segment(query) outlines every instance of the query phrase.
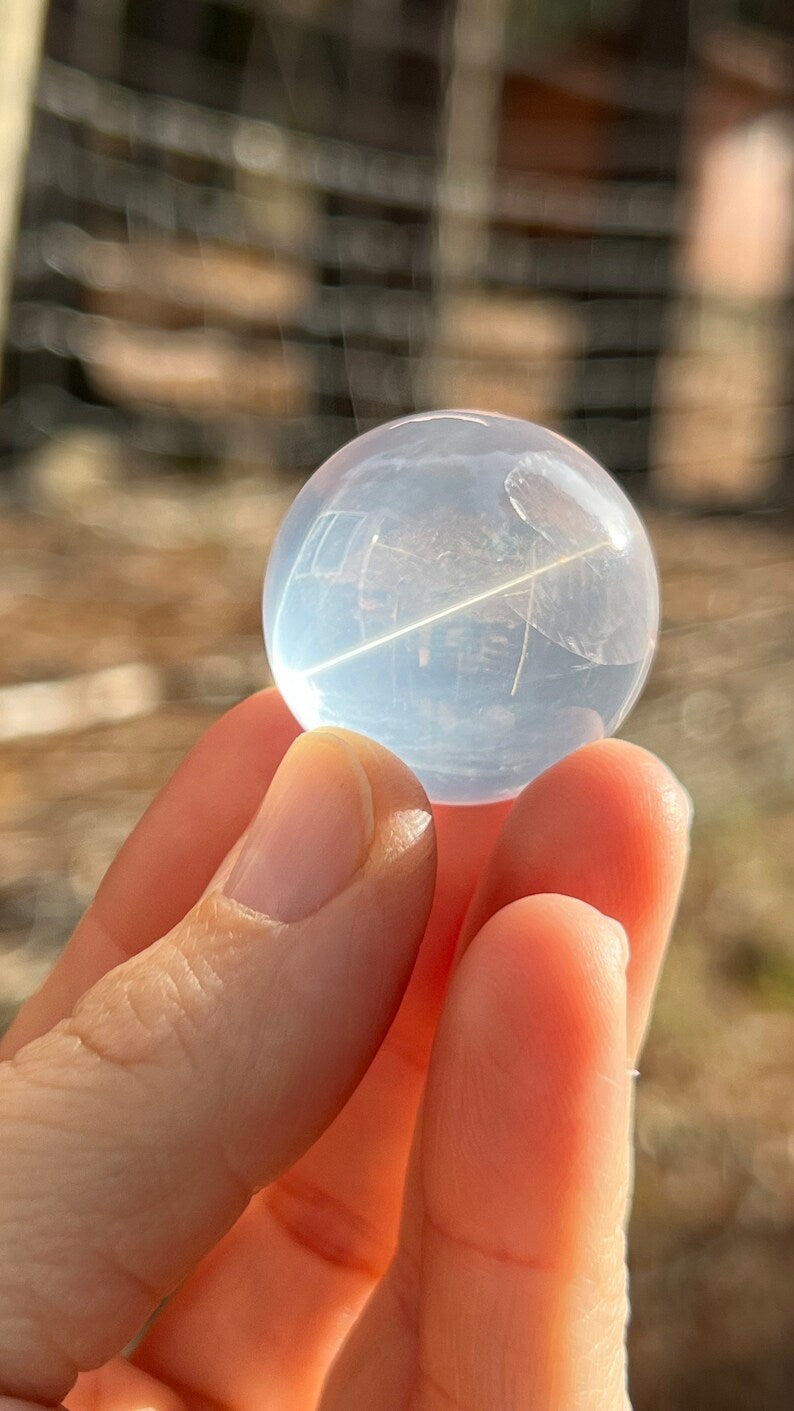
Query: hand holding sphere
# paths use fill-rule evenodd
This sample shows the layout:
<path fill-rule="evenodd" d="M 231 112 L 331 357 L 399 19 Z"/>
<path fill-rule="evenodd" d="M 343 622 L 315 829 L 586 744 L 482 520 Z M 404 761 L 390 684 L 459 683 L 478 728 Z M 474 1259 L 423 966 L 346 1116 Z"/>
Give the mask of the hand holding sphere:
<path fill-rule="evenodd" d="M 538 773 L 513 805 L 433 809 L 408 767 L 371 738 L 336 729 L 302 733 L 276 690 L 258 693 L 215 722 L 143 817 L 41 990 L 25 1006 L 0 1048 L 0 1162 L 0 1293 L 0 1406 L 98 1411 L 179 1405 L 282 1406 L 318 1411 L 458 1405 L 509 1411 L 519 1405 L 625 1408 L 625 1228 L 633 1074 L 684 870 L 689 805 L 661 761 L 629 744 L 598 739 L 621 721 L 648 673 L 659 603 L 652 553 L 637 515 L 604 470 L 565 440 L 524 422 L 466 411 L 415 416 L 363 436 L 327 462 L 299 495 L 278 539 L 267 582 L 267 636 L 276 677 L 301 724 L 347 724 L 386 743 L 419 771 L 436 801 L 506 801 Z"/>

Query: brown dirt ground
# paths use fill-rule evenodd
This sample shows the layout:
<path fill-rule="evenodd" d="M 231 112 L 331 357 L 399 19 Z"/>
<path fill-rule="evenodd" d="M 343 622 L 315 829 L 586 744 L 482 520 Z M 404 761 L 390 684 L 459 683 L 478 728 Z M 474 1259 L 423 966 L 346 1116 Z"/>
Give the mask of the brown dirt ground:
<path fill-rule="evenodd" d="M 790 920 L 794 898 L 794 524 L 778 516 L 701 520 L 652 515 L 650 522 L 664 581 L 665 621 L 659 657 L 648 690 L 623 733 L 662 754 L 691 789 L 696 807 L 692 867 L 637 1089 L 636 1203 L 631 1233 L 634 1318 L 631 1336 L 635 1411 L 782 1411 L 794 1404 L 794 942 Z M 31 508 L 0 507 L 0 736 L 11 718 L 8 689 L 25 682 L 52 682 L 136 661 L 152 668 L 138 716 L 103 723 L 80 729 L 80 702 L 71 727 L 0 743 L 0 1025 L 45 973 L 118 846 L 177 761 L 222 709 L 268 680 L 259 629 L 259 591 L 266 551 L 293 486 L 281 478 L 208 480 L 88 475 L 76 490 L 46 464 L 30 468 Z"/>

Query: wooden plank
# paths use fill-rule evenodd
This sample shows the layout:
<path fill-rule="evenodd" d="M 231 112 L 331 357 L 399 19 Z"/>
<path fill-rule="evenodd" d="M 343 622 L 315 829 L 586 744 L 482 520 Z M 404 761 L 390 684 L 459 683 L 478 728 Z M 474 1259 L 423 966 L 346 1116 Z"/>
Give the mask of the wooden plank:
<path fill-rule="evenodd" d="M 35 92 L 39 68 L 48 0 L 0 0 L 0 357 L 5 343 L 5 334 L 17 236 Z"/>

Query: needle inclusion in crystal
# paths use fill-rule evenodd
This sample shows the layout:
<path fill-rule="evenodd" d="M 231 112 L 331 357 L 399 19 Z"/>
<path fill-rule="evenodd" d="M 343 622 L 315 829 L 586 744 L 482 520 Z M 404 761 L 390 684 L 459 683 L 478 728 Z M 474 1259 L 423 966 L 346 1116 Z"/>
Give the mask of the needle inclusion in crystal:
<path fill-rule="evenodd" d="M 513 797 L 527 782 L 573 749 L 614 732 L 636 700 L 649 670 L 658 631 L 659 593 L 654 557 L 643 524 L 624 492 L 597 462 L 567 439 L 522 419 L 468 411 L 442 411 L 411 416 L 368 431 L 330 457 L 306 483 L 286 515 L 272 552 L 265 584 L 265 635 L 273 676 L 302 726 L 339 725 L 376 738 L 407 762 L 436 803 L 480 803 Z"/>

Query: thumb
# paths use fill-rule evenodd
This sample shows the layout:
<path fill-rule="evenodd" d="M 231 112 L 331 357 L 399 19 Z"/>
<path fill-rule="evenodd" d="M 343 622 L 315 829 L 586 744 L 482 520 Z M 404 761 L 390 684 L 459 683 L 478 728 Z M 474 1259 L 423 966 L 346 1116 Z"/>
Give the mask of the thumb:
<path fill-rule="evenodd" d="M 271 1181 L 305 1150 L 342 1107 L 383 1039 L 407 982 L 429 911 L 434 883 L 433 829 L 425 796 L 409 771 L 382 748 L 343 732 L 319 731 L 300 737 L 285 757 L 222 889 L 210 892 L 170 934 L 105 977 L 82 999 L 72 1015 L 0 1067 L 0 1393 L 53 1405 L 66 1395 L 79 1371 L 100 1365 L 125 1345 L 163 1298 L 235 1221 L 255 1189 Z"/>

